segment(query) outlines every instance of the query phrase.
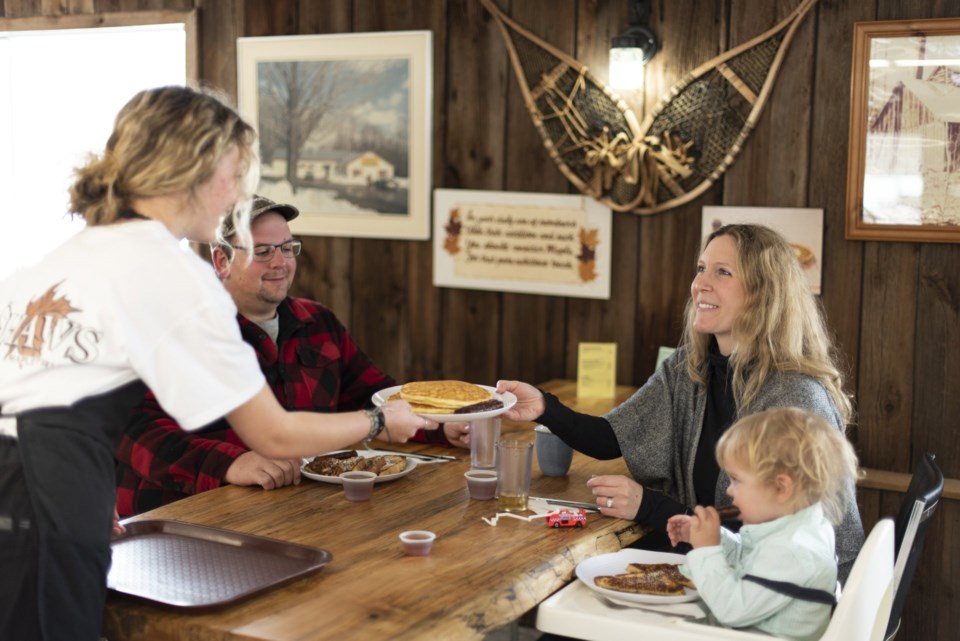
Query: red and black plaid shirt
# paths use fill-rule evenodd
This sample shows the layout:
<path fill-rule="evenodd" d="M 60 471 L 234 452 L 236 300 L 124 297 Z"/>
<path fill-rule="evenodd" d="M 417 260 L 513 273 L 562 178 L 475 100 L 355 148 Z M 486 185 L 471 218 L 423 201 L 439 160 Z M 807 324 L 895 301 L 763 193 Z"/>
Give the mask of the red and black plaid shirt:
<path fill-rule="evenodd" d="M 394 380 L 379 370 L 354 342 L 342 324 L 330 310 L 314 301 L 288 297 L 279 307 L 279 332 L 276 345 L 261 327 L 238 314 L 242 338 L 255 349 L 265 378 L 281 405 L 291 411 L 340 412 L 357 410 L 370 405 L 370 398 L 376 391 L 397 384 Z M 117 461 L 118 509 L 121 516 L 133 515 L 221 485 L 227 470 L 236 458 L 248 450 L 235 432 L 222 419 L 196 432 L 187 433 L 161 408 L 151 391 L 134 411 L 115 454 Z M 442 430 L 427 433 L 430 441 L 443 440 Z M 421 431 L 414 440 L 425 442 L 429 439 Z"/>

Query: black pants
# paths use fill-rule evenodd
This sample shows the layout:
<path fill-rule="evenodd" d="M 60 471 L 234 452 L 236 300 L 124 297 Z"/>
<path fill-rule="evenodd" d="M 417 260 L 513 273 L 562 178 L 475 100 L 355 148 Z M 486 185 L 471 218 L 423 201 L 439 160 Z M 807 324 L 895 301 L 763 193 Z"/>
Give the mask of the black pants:
<path fill-rule="evenodd" d="M 0 582 L 0 639 L 14 641 L 95 641 L 100 638 L 110 556 L 111 522 L 116 499 L 113 454 L 119 435 L 133 404 L 143 396 L 143 386 L 138 383 L 81 402 L 71 407 L 31 411 L 18 417 L 19 440 L 3 438 L 0 447 L 0 528 L 9 521 L 11 528 L 0 532 L 0 555 L 3 571 Z"/>
<path fill-rule="evenodd" d="M 37 568 L 38 544 L 33 512 L 28 496 L 17 441 L 8 437 L 0 437 L 0 567 L 3 571 L 0 575 L 0 638 L 5 639 L 29 641 L 41 638 L 37 604 Z"/>

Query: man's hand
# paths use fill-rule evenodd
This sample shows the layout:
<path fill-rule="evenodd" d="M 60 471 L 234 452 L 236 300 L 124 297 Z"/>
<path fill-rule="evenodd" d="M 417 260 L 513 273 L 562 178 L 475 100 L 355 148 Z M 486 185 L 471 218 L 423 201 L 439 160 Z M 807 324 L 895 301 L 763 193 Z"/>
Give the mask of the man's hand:
<path fill-rule="evenodd" d="M 226 473 L 224 480 L 228 483 L 241 486 L 259 485 L 264 489 L 269 490 L 293 484 L 299 484 L 301 479 L 300 469 L 302 461 L 298 460 L 268 459 L 253 451 L 248 451 L 241 455 L 231 464 Z"/>
<path fill-rule="evenodd" d="M 445 423 L 443 426 L 444 434 L 448 442 L 452 445 L 463 448 L 469 448 L 469 423 Z"/>

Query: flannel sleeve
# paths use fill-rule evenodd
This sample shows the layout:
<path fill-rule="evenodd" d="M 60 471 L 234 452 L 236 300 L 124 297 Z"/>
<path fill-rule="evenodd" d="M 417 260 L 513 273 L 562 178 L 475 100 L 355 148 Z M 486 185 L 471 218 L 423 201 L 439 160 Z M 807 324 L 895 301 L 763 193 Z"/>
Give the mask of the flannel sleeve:
<path fill-rule="evenodd" d="M 184 432 L 173 418 L 165 412 L 152 392 L 148 392 L 141 404 L 133 410 L 115 455 L 118 463 L 144 482 L 159 488 L 188 495 L 208 490 L 222 485 L 225 473 L 234 460 L 247 450 L 239 444 L 228 440 L 230 431 L 226 422 L 221 420 L 195 434 Z M 120 492 L 137 489 L 120 487 Z"/>

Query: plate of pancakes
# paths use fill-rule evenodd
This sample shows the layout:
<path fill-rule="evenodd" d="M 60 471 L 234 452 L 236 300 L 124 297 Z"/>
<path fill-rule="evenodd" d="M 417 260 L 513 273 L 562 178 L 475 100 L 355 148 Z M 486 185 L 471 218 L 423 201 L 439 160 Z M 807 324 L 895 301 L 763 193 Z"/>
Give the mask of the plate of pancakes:
<path fill-rule="evenodd" d="M 396 455 L 380 455 L 374 452 L 351 450 L 342 450 L 327 453 L 305 460 L 301 468 L 302 475 L 313 480 L 333 484 L 342 485 L 342 481 L 339 477 L 340 473 L 357 470 L 371 471 L 377 474 L 374 484 L 395 480 L 407 475 L 414 470 L 418 462 L 413 458 Z"/>
<path fill-rule="evenodd" d="M 495 417 L 511 408 L 517 401 L 516 396 L 509 392 L 497 393 L 494 387 L 479 385 L 456 380 L 412 381 L 403 385 L 386 388 L 373 395 L 372 400 L 378 407 L 388 400 L 404 400 L 410 403 L 415 414 L 437 422 L 465 422 Z"/>
<path fill-rule="evenodd" d="M 614 553 L 599 555 L 582 561 L 576 568 L 576 576 L 588 587 L 609 600 L 622 605 L 647 604 L 665 604 L 689 602 L 699 599 L 699 594 L 690 580 L 679 572 L 678 566 L 686 562 L 685 555 L 634 549 L 624 549 Z"/>

